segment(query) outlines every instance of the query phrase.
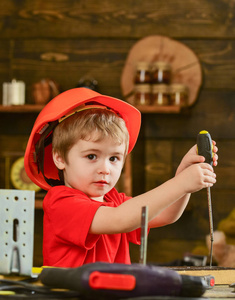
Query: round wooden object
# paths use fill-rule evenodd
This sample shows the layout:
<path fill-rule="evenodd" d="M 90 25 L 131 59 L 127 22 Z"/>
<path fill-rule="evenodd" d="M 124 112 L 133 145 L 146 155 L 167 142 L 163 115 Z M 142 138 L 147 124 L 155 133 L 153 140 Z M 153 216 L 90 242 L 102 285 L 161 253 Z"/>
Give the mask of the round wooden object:
<path fill-rule="evenodd" d="M 142 39 L 135 44 L 134 45 L 129 52 L 121 77 L 121 87 L 124 98 L 129 102 L 133 104 L 134 98 L 133 94 L 134 86 L 134 78 L 136 71 L 136 64 L 141 61 L 152 63 L 156 61 L 162 61 L 167 62 L 171 65 L 172 73 L 171 83 L 181 83 L 188 87 L 189 91 L 188 104 L 190 106 L 195 102 L 202 82 L 202 72 L 199 60 L 195 53 L 185 45 L 175 40 L 162 36 L 149 36 Z"/>

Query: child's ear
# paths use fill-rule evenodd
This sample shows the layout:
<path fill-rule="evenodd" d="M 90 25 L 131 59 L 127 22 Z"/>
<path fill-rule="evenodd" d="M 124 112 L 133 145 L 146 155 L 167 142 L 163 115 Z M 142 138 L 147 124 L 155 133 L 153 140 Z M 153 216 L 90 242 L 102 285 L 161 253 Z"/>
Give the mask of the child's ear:
<path fill-rule="evenodd" d="M 54 163 L 59 170 L 63 170 L 65 168 L 65 164 L 64 160 L 57 152 L 53 152 L 52 154 Z"/>

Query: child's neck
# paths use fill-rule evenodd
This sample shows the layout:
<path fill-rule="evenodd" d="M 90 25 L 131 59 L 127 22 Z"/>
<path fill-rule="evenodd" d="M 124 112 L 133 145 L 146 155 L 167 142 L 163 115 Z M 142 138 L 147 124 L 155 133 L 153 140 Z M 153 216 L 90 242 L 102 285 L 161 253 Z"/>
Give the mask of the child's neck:
<path fill-rule="evenodd" d="M 96 201 L 99 202 L 106 202 L 104 198 L 104 196 L 99 196 L 101 197 L 91 197 L 91 199 Z"/>

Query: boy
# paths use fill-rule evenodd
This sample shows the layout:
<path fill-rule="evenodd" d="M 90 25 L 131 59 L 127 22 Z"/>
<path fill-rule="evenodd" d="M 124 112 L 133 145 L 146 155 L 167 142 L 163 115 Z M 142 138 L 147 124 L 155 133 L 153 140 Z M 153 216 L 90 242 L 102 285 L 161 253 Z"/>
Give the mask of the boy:
<path fill-rule="evenodd" d="M 137 139 L 140 127 L 140 114 L 137 109 L 125 102 L 111 97 L 105 96 L 84 88 L 77 88 L 62 93 L 48 103 L 38 116 L 29 139 L 25 155 L 25 169 L 31 179 L 43 189 L 49 190 L 43 202 L 44 218 L 43 253 L 44 265 L 63 267 L 77 267 L 87 263 L 99 261 L 122 263 L 130 264 L 129 247 L 129 242 L 140 244 L 140 218 L 142 206 L 148 206 L 149 214 L 149 228 L 162 226 L 176 221 L 182 214 L 189 200 L 190 194 L 206 187 L 211 187 L 216 181 L 212 166 L 203 162 L 205 158 L 196 154 L 196 145 L 190 149 L 181 162 L 174 177 L 158 187 L 148 192 L 133 198 L 117 192 L 114 187 L 118 180 L 127 154 L 131 152 Z M 217 147 L 214 145 L 214 167 L 217 163 Z"/>

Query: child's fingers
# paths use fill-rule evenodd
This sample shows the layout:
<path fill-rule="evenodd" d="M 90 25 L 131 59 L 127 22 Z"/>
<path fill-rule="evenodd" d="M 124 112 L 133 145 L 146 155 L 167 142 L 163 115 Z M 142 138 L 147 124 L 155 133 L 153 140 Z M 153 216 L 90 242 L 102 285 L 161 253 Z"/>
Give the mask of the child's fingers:
<path fill-rule="evenodd" d="M 214 185 L 216 182 L 216 177 L 212 176 L 205 176 L 204 178 L 204 182 L 209 184 Z"/>
<path fill-rule="evenodd" d="M 210 182 L 212 179 L 213 183 L 215 178 L 216 178 L 216 174 L 215 173 L 208 170 L 207 169 L 204 173 L 204 177 L 205 175 L 206 179 L 207 177 Z"/>
<path fill-rule="evenodd" d="M 218 147 L 216 146 L 216 142 L 214 141 L 212 141 L 213 145 L 213 153 L 217 153 L 218 151 Z M 218 155 L 217 158 L 218 160 Z"/>
<path fill-rule="evenodd" d="M 214 173 L 214 169 L 213 168 L 210 164 L 206 163 L 202 163 L 201 165 L 200 163 L 202 170 L 203 168 L 205 173 L 208 169 L 208 171 Z"/>
<path fill-rule="evenodd" d="M 214 141 L 212 141 L 213 145 L 213 166 L 217 166 L 218 164 L 217 160 L 218 162 L 218 155 L 216 154 L 218 151 L 218 147 L 216 146 L 216 142 Z"/>
<path fill-rule="evenodd" d="M 213 152 L 216 153 L 218 152 L 218 147 L 214 145 L 213 148 Z"/>
<path fill-rule="evenodd" d="M 197 154 L 196 155 L 194 154 L 187 157 L 187 166 L 189 166 L 196 163 L 204 163 L 205 159 L 205 157 Z"/>
<path fill-rule="evenodd" d="M 206 168 L 204 169 L 203 170 L 203 178 L 202 178 L 204 183 L 209 186 L 211 186 L 215 184 L 216 182 L 216 175 L 212 170 L 211 172 L 211 168 Z"/>
<path fill-rule="evenodd" d="M 215 152 L 214 154 L 213 157 L 213 165 L 216 166 L 217 166 L 218 162 L 218 156 Z"/>

